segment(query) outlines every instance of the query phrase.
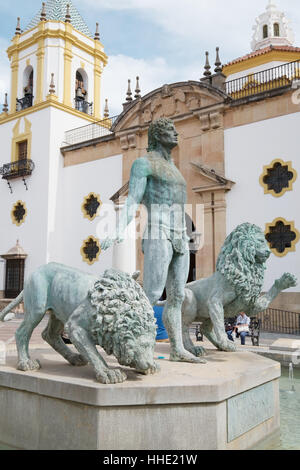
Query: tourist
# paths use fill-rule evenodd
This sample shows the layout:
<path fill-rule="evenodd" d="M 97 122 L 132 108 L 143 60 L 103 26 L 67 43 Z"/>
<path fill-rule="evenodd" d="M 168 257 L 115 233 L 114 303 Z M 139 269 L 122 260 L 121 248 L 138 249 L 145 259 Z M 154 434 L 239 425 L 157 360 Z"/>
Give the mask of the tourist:
<path fill-rule="evenodd" d="M 238 335 L 240 335 L 241 339 L 241 345 L 245 345 L 245 338 L 250 335 L 250 331 L 249 328 L 251 320 L 250 319 L 246 314 L 245 312 L 241 312 L 236 321 L 236 325 L 235 329 Z"/>

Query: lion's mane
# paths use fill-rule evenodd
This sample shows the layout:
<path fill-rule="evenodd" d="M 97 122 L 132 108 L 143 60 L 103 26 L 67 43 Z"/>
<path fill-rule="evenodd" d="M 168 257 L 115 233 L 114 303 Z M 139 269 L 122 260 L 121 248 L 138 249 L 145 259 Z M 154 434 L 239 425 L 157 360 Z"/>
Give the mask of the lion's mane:
<path fill-rule="evenodd" d="M 99 343 L 109 355 L 118 352 L 123 345 L 131 342 L 132 347 L 136 341 L 136 338 L 143 334 L 152 337 L 155 343 L 156 327 L 153 310 L 145 293 L 139 284 L 128 274 L 112 269 L 105 271 L 103 277 L 96 282 L 94 286 L 89 292 L 89 298 L 92 305 L 95 309 L 93 330 L 93 334 L 97 337 Z"/>
<path fill-rule="evenodd" d="M 263 286 L 266 264 L 257 262 L 255 257 L 256 253 L 256 239 L 258 234 L 261 235 L 262 231 L 258 226 L 247 223 L 240 225 L 226 238 L 217 261 L 217 271 L 223 275 L 234 287 L 237 294 L 248 304 L 254 303 L 260 294 Z"/>

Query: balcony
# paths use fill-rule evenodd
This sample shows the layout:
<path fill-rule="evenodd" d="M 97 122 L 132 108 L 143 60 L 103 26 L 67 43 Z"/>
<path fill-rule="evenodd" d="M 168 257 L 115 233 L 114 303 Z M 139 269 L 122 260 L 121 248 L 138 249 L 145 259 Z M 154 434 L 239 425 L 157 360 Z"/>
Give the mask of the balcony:
<path fill-rule="evenodd" d="M 93 111 L 93 103 L 90 103 L 86 101 L 86 100 L 79 97 L 76 97 L 74 101 L 75 101 L 75 109 L 86 114 L 91 115 L 92 115 Z"/>
<path fill-rule="evenodd" d="M 226 93 L 234 100 L 248 99 L 253 96 L 260 96 L 258 95 L 277 93 L 278 91 L 291 88 L 294 82 L 300 80 L 300 60 L 288 63 L 259 72 L 251 74 L 232 80 L 226 82 Z"/>
<path fill-rule="evenodd" d="M 9 180 L 15 179 L 21 177 L 30 176 L 32 173 L 35 167 L 35 165 L 33 161 L 28 159 L 23 159 L 25 160 L 20 160 L 7 164 L 3 165 L 0 169 L 0 174 L 2 177 L 2 179 Z"/>
<path fill-rule="evenodd" d="M 34 96 L 31 94 L 27 94 L 21 99 L 17 99 L 16 111 L 20 111 L 31 107 L 33 106 L 33 100 Z"/>
<path fill-rule="evenodd" d="M 83 142 L 85 142 L 101 138 L 112 134 L 112 127 L 115 122 L 119 116 L 113 116 L 94 123 L 74 129 L 65 132 L 65 136 L 64 141 L 65 146 L 70 146 L 80 144 Z"/>

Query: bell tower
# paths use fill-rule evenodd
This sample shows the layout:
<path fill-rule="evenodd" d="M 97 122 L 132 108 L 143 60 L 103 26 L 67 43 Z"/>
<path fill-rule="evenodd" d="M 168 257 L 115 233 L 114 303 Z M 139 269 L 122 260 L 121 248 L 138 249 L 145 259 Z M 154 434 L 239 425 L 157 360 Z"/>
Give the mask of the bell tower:
<path fill-rule="evenodd" d="M 6 253 L 11 246 L 12 240 L 18 239 L 28 254 L 25 272 L 31 272 L 39 266 L 53 260 L 62 260 L 65 216 L 63 212 L 64 190 L 68 176 L 61 151 L 66 131 L 101 121 L 101 80 L 102 72 L 107 62 L 107 57 L 101 44 L 98 23 L 93 35 L 71 0 L 49 0 L 41 5 L 40 10 L 27 27 L 23 28 L 22 21 L 18 18 L 15 34 L 7 51 L 11 66 L 11 88 L 10 97 L 6 94 L 2 114 L 0 110 L 0 138 L 1 142 L 0 165 L 0 253 Z M 0 264 L 0 298 L 5 289 L 5 274 Z"/>
<path fill-rule="evenodd" d="M 294 41 L 294 34 L 291 27 L 290 22 L 287 18 L 284 12 L 278 10 L 277 6 L 273 0 L 269 0 L 266 9 L 266 11 L 256 18 L 256 23 L 253 27 L 254 32 L 251 45 L 254 52 L 269 46 L 292 46 Z"/>
<path fill-rule="evenodd" d="M 41 5 L 42 8 L 22 32 L 20 18 L 18 20 L 15 35 L 7 52 L 11 63 L 11 92 L 9 112 L 11 114 L 40 104 L 47 101 L 51 79 L 55 87 L 55 95 L 58 104 L 64 106 L 66 111 L 74 110 L 98 120 L 101 120 L 101 76 L 104 68 L 107 63 L 107 57 L 101 44 L 98 23 L 96 27 L 96 33 L 92 35 L 88 27 L 75 6 L 68 0 L 49 0 Z"/>

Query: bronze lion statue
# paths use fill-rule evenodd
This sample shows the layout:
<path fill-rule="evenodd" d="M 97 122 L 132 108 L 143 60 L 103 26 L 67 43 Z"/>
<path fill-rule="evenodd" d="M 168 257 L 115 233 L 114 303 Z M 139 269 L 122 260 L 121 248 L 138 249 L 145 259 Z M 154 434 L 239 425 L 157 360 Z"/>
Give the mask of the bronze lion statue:
<path fill-rule="evenodd" d="M 18 369 L 23 371 L 38 370 L 41 366 L 39 361 L 31 359 L 28 353 L 29 342 L 33 331 L 49 310 L 50 316 L 48 324 L 42 335 L 43 339 L 47 342 L 72 365 L 79 366 L 89 363 L 93 366 L 98 381 L 105 384 L 111 384 L 123 382 L 128 378 L 123 370 L 110 368 L 95 346 L 100 345 L 108 355 L 115 355 L 120 365 L 131 367 L 143 374 L 155 373 L 157 369 L 154 357 L 156 330 L 153 310 L 142 288 L 136 281 L 139 273 L 132 276 L 113 269 L 107 270 L 101 278 L 55 263 L 49 263 L 34 272 L 25 284 L 24 291 L 7 307 L 0 314 L 0 322 L 14 308 L 24 300 L 25 318 L 16 333 L 16 340 L 18 352 Z M 63 341 L 61 337 L 64 328 L 79 354 L 75 354 Z"/>
<path fill-rule="evenodd" d="M 194 322 L 202 322 L 201 328 L 204 334 L 220 351 L 235 351 L 236 347 L 233 342 L 228 339 L 224 326 L 224 317 L 233 317 L 243 311 L 249 315 L 253 316 L 265 310 L 281 291 L 297 285 L 296 277 L 288 273 L 283 274 L 281 278 L 275 281 L 274 285 L 265 295 L 261 295 L 266 267 L 266 262 L 271 253 L 262 230 L 258 226 L 248 223 L 244 223 L 236 228 L 226 239 L 219 255 L 216 272 L 210 277 L 187 284 L 185 291 L 185 298 L 182 309 L 182 323 L 184 347 L 196 356 L 205 355 L 205 350 L 194 345 L 190 338 L 189 327 Z"/>

